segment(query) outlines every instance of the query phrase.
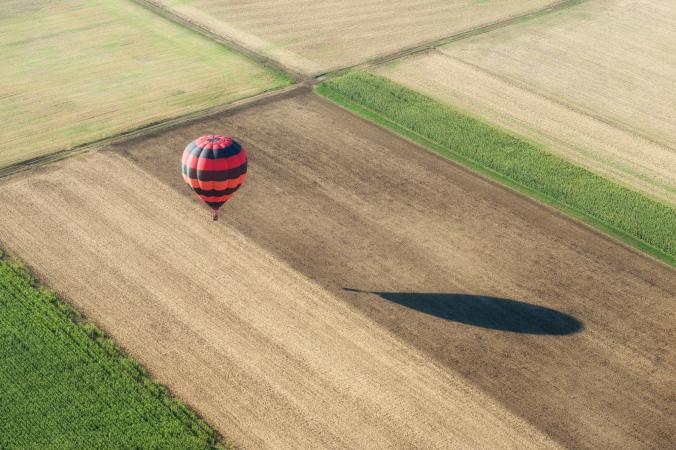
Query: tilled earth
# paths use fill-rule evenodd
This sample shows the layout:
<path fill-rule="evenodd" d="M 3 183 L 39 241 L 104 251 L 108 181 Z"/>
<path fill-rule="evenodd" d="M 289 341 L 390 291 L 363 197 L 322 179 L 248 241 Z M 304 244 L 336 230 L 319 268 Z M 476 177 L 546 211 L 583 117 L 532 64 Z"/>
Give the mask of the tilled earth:
<path fill-rule="evenodd" d="M 559 444 L 577 447 L 668 447 L 674 434 L 676 276 L 671 268 L 612 241 L 550 209 L 469 172 L 336 107 L 302 88 L 285 96 L 115 146 L 106 151 L 78 156 L 0 182 L 0 243 L 29 263 L 43 280 L 101 326 L 185 402 L 197 410 L 227 438 L 244 447 L 550 447 Z M 178 169 L 184 144 L 204 133 L 231 133 L 247 147 L 250 160 L 249 179 L 216 222 L 182 181 Z"/>

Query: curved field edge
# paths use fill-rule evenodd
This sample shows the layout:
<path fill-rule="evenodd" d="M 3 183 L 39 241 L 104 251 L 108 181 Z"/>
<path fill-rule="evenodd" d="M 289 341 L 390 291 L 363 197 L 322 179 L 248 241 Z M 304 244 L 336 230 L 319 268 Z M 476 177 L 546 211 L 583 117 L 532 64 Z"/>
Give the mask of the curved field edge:
<path fill-rule="evenodd" d="M 0 399 L 0 448 L 163 448 L 216 449 L 233 448 L 221 443 L 219 435 L 205 422 L 171 395 L 165 387 L 153 381 L 144 368 L 124 353 L 112 340 L 53 293 L 39 286 L 23 264 L 10 257 L 0 249 Z"/>
<path fill-rule="evenodd" d="M 543 148 L 515 137 L 453 109 L 429 97 L 373 74 L 361 71 L 357 71 L 329 79 L 314 88 L 316 92 L 334 102 L 435 152 L 516 190 L 554 207 L 626 243 L 671 265 L 676 267 L 676 238 L 672 232 L 676 227 L 676 210 L 634 191 L 625 188 L 587 170 L 546 152 Z"/>

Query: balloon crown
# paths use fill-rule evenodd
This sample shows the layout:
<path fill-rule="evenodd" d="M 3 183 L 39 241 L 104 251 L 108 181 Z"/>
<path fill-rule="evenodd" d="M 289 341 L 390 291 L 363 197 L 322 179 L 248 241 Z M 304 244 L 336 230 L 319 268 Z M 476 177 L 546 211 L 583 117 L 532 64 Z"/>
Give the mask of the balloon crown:
<path fill-rule="evenodd" d="M 228 136 L 215 135 L 211 134 L 200 137 L 195 141 L 198 146 L 203 148 L 208 146 L 212 148 L 224 148 L 229 146 L 232 142 L 232 138 Z"/>

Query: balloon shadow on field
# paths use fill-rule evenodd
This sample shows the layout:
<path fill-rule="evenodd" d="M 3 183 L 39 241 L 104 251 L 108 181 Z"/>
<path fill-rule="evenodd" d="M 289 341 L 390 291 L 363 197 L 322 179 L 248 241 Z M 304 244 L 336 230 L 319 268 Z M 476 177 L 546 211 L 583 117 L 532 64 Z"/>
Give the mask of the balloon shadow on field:
<path fill-rule="evenodd" d="M 549 308 L 509 299 L 464 294 L 436 293 L 373 292 L 346 288 L 350 292 L 374 294 L 387 300 L 417 311 L 446 320 L 489 329 L 529 334 L 546 335 L 567 335 L 583 330 L 583 323 L 567 314 Z"/>

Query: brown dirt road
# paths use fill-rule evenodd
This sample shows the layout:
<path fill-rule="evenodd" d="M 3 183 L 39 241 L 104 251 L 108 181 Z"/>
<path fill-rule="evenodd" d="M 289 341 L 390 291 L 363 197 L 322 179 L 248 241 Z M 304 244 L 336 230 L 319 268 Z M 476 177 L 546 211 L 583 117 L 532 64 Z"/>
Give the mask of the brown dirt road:
<path fill-rule="evenodd" d="M 30 264 L 47 283 L 107 330 L 157 377 L 231 439 L 242 446 L 461 447 L 543 447 L 557 443 L 577 447 L 667 447 L 676 429 L 673 415 L 676 387 L 676 278 L 674 270 L 612 241 L 536 203 L 470 173 L 352 115 L 301 89 L 280 100 L 234 111 L 158 135 L 118 144 L 109 151 L 76 157 L 1 182 L 0 242 Z M 197 134 L 228 131 L 248 145 L 250 178 L 216 224 L 181 180 L 177 168 L 183 146 Z M 584 324 L 579 332 L 564 312 Z"/>

